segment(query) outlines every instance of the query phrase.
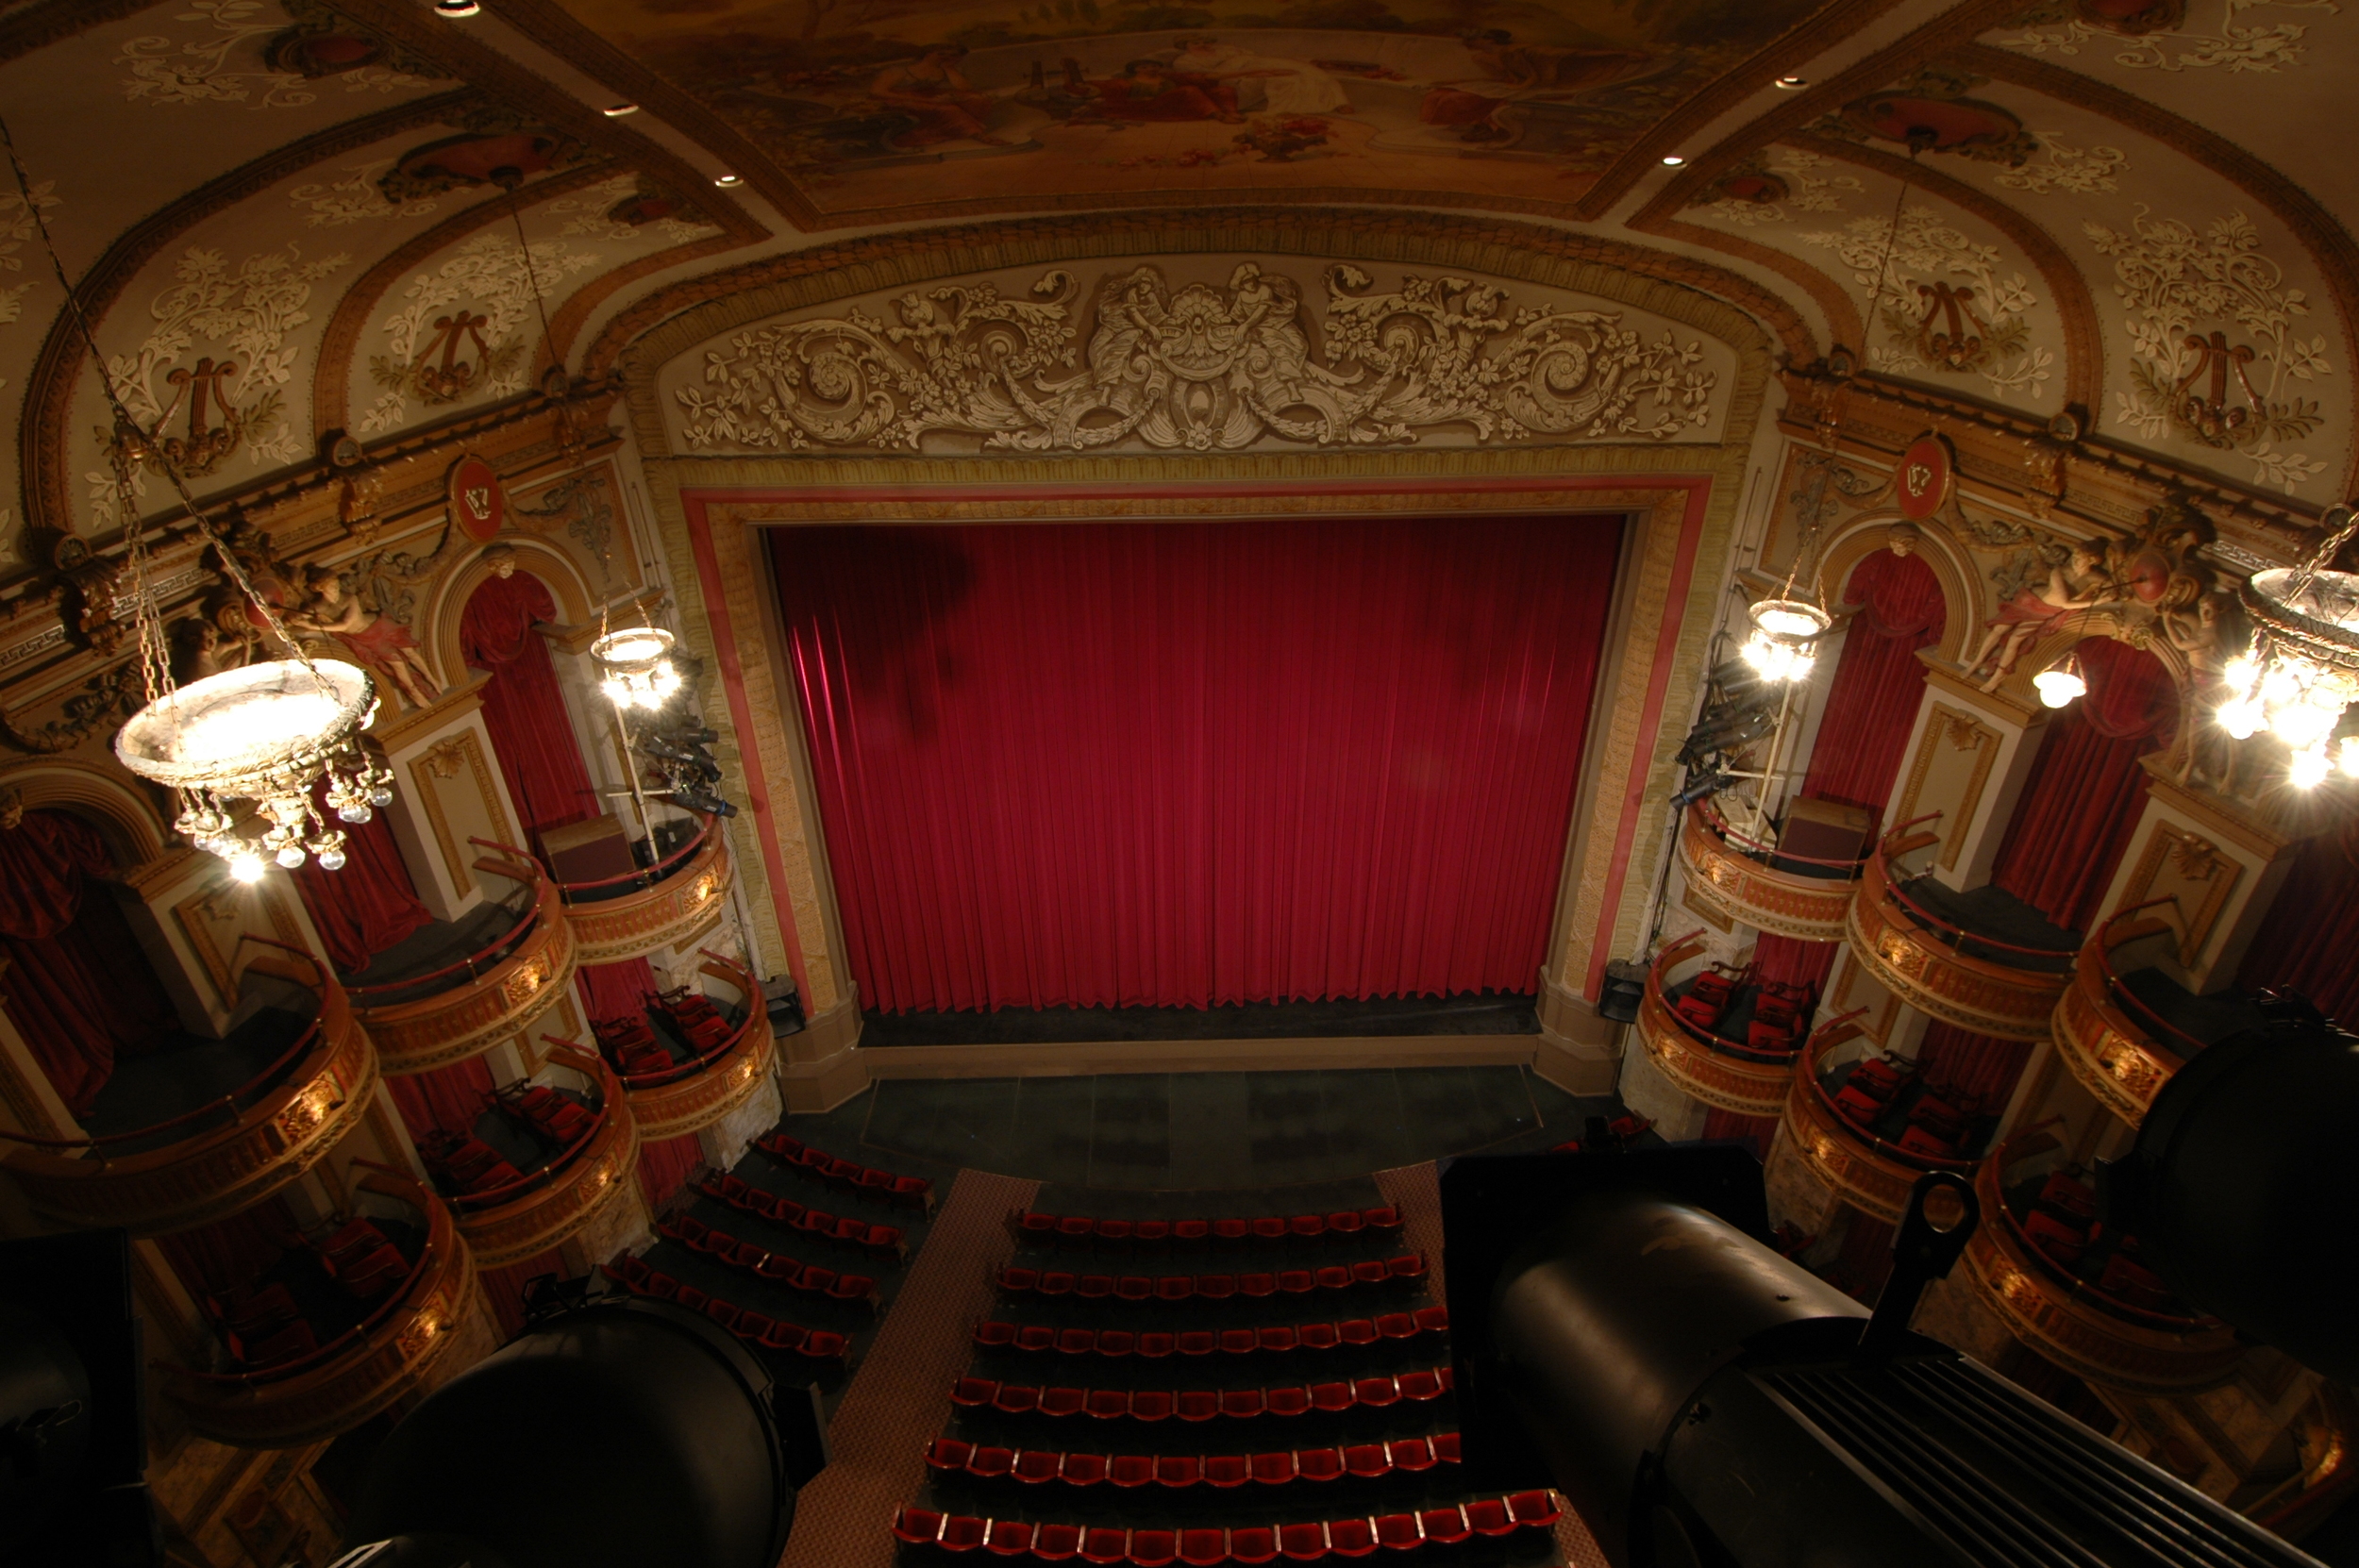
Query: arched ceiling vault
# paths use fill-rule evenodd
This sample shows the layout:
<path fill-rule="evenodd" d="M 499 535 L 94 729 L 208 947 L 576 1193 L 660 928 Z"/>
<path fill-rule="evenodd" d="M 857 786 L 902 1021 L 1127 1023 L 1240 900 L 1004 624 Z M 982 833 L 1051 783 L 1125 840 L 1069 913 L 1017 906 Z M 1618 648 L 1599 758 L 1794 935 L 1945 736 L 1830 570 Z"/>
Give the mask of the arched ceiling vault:
<path fill-rule="evenodd" d="M 81 303 L 135 411 L 188 442 L 197 493 L 224 496 L 306 471 L 338 434 L 384 444 L 523 396 L 551 360 L 602 376 L 635 335 L 719 292 L 837 264 L 851 245 L 1041 214 L 1277 205 L 1376 213 L 1430 210 L 1477 235 L 1486 215 L 1562 231 L 1564 252 L 1706 290 L 1754 316 L 1798 367 L 1843 343 L 1873 376 L 2021 424 L 2073 412 L 2094 443 L 2310 512 L 2358 486 L 2351 379 L 2359 359 L 2359 168 L 2322 134 L 2359 59 L 2359 17 L 2340 0 L 484 0 L 477 17 L 447 21 L 420 0 L 0 0 L 0 103 Z M 103 400 L 13 183 L 0 199 L 0 582 L 30 575 L 58 536 L 111 532 Z"/>

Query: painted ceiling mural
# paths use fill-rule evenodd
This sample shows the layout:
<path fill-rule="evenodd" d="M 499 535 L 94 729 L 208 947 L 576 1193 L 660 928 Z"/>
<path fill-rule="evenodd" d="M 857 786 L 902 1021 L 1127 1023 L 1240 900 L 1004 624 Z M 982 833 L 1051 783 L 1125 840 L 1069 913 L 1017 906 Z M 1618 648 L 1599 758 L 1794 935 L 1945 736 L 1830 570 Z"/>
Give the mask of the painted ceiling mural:
<path fill-rule="evenodd" d="M 1507 215 L 1612 251 L 1656 280 L 1710 278 L 1801 363 L 1841 342 L 1869 374 L 2016 417 L 2075 416 L 2092 442 L 2160 457 L 2229 487 L 2317 509 L 2359 488 L 2351 378 L 2359 353 L 2359 166 L 2327 135 L 2359 59 L 2353 0 L 497 0 L 462 23 L 407 0 L 11 0 L 0 5 L 0 105 L 33 187 L 0 193 L 0 590 L 40 570 L 62 539 L 111 531 L 110 412 L 69 329 L 35 219 L 44 220 L 96 326 L 107 375 L 209 496 L 303 473 L 339 435 L 370 448 L 529 394 L 553 344 L 577 375 L 610 322 L 658 320 L 707 275 L 908 225 L 1196 204 L 1340 209 Z M 713 379 L 666 388 L 681 440 L 727 451 L 1177 448 L 1551 440 L 1703 441 L 1725 407 L 1728 366 L 1659 320 L 1440 269 L 1246 256 L 1083 267 L 1040 294 L 1043 268 L 910 304 L 900 290 L 771 324 L 771 339 L 720 343 Z M 911 359 L 916 342 L 982 337 L 991 313 L 1028 359 L 1017 393 Z M 885 392 L 872 427 L 846 425 L 810 388 L 774 397 L 799 351 Z M 1162 392 L 1104 386 L 1103 367 L 1129 354 L 1164 366 Z M 1213 396 L 1172 391 L 1249 340 L 1255 357 Z M 1413 363 L 1406 342 L 1463 347 Z"/>

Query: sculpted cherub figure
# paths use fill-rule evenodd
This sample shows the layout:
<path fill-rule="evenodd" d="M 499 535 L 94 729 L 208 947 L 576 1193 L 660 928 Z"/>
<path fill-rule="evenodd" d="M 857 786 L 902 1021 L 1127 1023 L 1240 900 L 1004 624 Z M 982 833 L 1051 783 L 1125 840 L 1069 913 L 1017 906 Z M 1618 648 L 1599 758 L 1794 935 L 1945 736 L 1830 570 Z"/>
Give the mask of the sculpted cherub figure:
<path fill-rule="evenodd" d="M 314 565 L 306 570 L 304 579 L 310 593 L 300 609 L 287 620 L 292 628 L 326 634 L 336 640 L 360 663 L 391 683 L 411 708 L 426 708 L 441 695 L 440 688 L 408 629 L 391 618 L 375 613 L 347 592 L 342 575 L 329 567 Z"/>
<path fill-rule="evenodd" d="M 1992 670 L 1982 689 L 1994 690 L 2012 670 L 2026 645 L 2069 613 L 2116 601 L 2118 596 L 2110 574 L 2105 569 L 2107 551 L 2103 542 L 2085 541 L 2073 543 L 2066 560 L 2050 567 L 2047 583 L 2037 588 L 2027 585 L 2000 607 L 1998 614 L 1989 622 L 1986 636 L 1964 673 L 1969 678 L 1988 664 Z"/>

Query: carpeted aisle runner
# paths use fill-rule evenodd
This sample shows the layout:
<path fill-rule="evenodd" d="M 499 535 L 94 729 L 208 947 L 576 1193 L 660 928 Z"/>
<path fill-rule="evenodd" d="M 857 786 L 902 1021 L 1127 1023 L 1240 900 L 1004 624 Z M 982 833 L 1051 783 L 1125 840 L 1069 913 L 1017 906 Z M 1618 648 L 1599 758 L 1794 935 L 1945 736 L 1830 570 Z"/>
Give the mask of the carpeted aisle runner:
<path fill-rule="evenodd" d="M 923 1452 L 949 1417 L 948 1391 L 970 1360 L 972 1324 L 989 1314 L 995 1298 L 994 1275 L 1014 1253 L 1008 1215 L 1031 1204 L 1039 1183 L 966 1169 L 959 1173 L 887 1316 L 852 1378 L 830 1425 L 831 1463 L 802 1493 L 781 1568 L 893 1568 L 897 1547 L 890 1529 L 895 1508 L 915 1495 L 928 1479 Z"/>

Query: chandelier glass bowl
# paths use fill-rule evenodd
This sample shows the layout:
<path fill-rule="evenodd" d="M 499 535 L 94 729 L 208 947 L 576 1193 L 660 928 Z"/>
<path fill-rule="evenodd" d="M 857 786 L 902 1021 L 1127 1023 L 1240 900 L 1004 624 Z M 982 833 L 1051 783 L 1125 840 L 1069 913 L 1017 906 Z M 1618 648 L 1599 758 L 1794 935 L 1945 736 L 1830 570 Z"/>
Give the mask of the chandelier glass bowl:
<path fill-rule="evenodd" d="M 326 804 L 343 823 L 362 824 L 392 799 L 392 772 L 366 754 L 359 739 L 378 707 L 375 683 L 366 672 L 349 662 L 288 659 L 240 667 L 162 693 L 128 719 L 115 739 L 116 755 L 128 770 L 176 791 L 184 806 L 176 826 L 201 849 L 224 857 L 241 881 L 259 879 L 269 857 L 291 870 L 313 856 L 331 872 L 344 864 L 344 832 L 327 826 L 315 801 L 323 778 Z M 250 799 L 270 826 L 258 840 L 239 832 L 234 803 Z"/>
<path fill-rule="evenodd" d="M 2305 789 L 2323 781 L 2336 759 L 2330 748 L 2347 708 L 2359 698 L 2359 575 L 2313 567 L 2271 569 L 2255 574 L 2241 585 L 2239 597 L 2255 628 L 2251 653 L 2230 663 L 2223 676 L 2231 695 L 2217 711 L 2218 721 L 2232 737 L 2245 739 L 2266 728 L 2294 753 L 2288 779 Z M 2359 753 L 2345 745 L 2340 752 L 2348 773 L 2359 759 Z"/>
<path fill-rule="evenodd" d="M 1832 625 L 1832 618 L 1820 608 L 1804 600 L 1772 599 L 1753 604 L 1748 611 L 1753 630 L 1739 652 L 1747 663 L 1765 680 L 1799 682 L 1807 679 L 1815 665 L 1816 642 Z"/>
<path fill-rule="evenodd" d="M 675 640 L 669 632 L 650 626 L 609 632 L 593 642 L 590 653 L 601 673 L 601 691 L 619 708 L 659 709 L 678 691 L 681 679 L 670 658 Z"/>

